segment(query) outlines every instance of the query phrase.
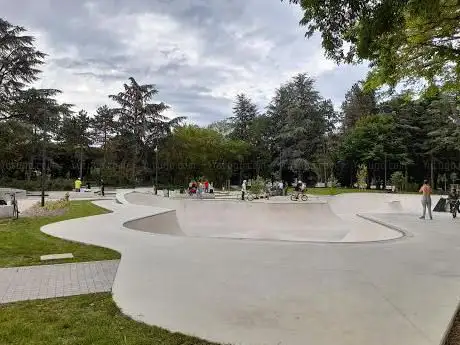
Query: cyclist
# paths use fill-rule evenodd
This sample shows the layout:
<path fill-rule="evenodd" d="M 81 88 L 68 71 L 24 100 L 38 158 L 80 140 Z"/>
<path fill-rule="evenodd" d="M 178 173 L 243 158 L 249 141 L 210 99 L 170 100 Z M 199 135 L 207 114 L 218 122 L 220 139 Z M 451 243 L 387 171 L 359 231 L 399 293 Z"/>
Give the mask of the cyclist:
<path fill-rule="evenodd" d="M 303 185 L 304 186 L 301 180 L 298 180 L 297 184 L 296 185 L 294 191 L 295 189 L 295 195 L 296 199 L 298 199 L 300 194 L 303 192 L 303 187 L 304 189 Z"/>
<path fill-rule="evenodd" d="M 450 207 L 450 212 L 452 212 L 453 208 L 456 207 L 458 212 L 460 212 L 460 208 L 458 203 L 459 195 L 456 189 L 454 187 L 448 195 L 448 200 Z"/>

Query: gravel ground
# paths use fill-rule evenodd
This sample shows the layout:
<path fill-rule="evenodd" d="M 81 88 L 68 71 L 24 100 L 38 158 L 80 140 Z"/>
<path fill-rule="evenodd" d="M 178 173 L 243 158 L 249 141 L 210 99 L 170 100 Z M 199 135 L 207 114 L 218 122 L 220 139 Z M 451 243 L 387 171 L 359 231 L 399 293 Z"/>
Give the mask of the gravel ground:
<path fill-rule="evenodd" d="M 450 331 L 446 341 L 444 345 L 460 345 L 460 311 L 456 316 L 455 320 Z"/>
<path fill-rule="evenodd" d="M 23 211 L 21 211 L 20 216 L 25 217 L 50 217 L 59 216 L 63 215 L 68 212 L 69 208 L 68 207 L 50 210 L 48 210 L 45 208 L 40 207 L 40 203 L 39 201 L 35 203 L 30 207 Z"/>

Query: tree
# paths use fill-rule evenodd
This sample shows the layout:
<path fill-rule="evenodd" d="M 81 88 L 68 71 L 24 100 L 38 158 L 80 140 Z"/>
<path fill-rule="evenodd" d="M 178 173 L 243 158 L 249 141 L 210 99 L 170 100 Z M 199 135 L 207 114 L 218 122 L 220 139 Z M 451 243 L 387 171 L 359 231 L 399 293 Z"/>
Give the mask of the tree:
<path fill-rule="evenodd" d="M 394 187 L 398 190 L 401 190 L 404 182 L 404 176 L 402 172 L 400 171 L 395 171 L 395 172 L 391 174 L 391 182 Z"/>
<path fill-rule="evenodd" d="M 173 184 L 179 183 L 182 185 L 186 183 L 191 179 L 200 176 L 204 176 L 217 185 L 221 185 L 232 176 L 232 164 L 240 155 L 243 157 L 248 153 L 249 145 L 242 141 L 231 139 L 214 130 L 191 125 L 177 127 L 173 132 L 165 141 L 163 150 L 161 151 L 162 159 L 168 168 L 168 175 L 171 177 Z"/>
<path fill-rule="evenodd" d="M 38 50 L 33 46 L 34 40 L 33 36 L 23 35 L 26 30 L 20 26 L 15 26 L 0 17 L 0 120 L 9 118 L 13 115 L 10 108 L 20 95 L 21 92 L 26 85 L 36 80 L 40 71 L 37 67 L 43 64 L 43 60 L 46 55 Z"/>
<path fill-rule="evenodd" d="M 407 156 L 406 148 L 401 144 L 401 138 L 397 136 L 394 116 L 389 114 L 384 114 L 365 117 L 358 121 L 354 129 L 347 133 L 343 140 L 340 150 L 343 158 L 349 161 L 355 161 L 366 165 L 370 174 L 375 178 L 380 174 L 383 167 L 378 164 L 387 159 L 398 162 L 404 161 Z M 375 165 L 375 169 L 370 167 Z"/>
<path fill-rule="evenodd" d="M 368 173 L 367 166 L 364 164 L 360 164 L 358 167 L 356 178 L 357 180 L 357 184 L 359 189 L 363 189 L 366 187 L 368 178 Z"/>
<path fill-rule="evenodd" d="M 207 126 L 208 129 L 211 129 L 216 131 L 220 133 L 225 136 L 227 136 L 231 134 L 234 130 L 234 125 L 232 120 L 228 118 L 222 120 L 216 121 Z"/>
<path fill-rule="evenodd" d="M 364 91 L 359 83 L 355 83 L 349 91 L 345 94 L 345 100 L 342 104 L 342 112 L 343 122 L 342 126 L 345 131 L 350 129 L 354 127 L 355 123 L 362 117 L 370 115 L 375 114 L 377 106 L 376 103 L 375 95 L 373 91 Z"/>
<path fill-rule="evenodd" d="M 274 141 L 274 146 L 277 147 L 280 153 L 278 157 L 274 157 L 274 165 L 281 161 L 282 166 L 286 166 L 300 178 L 306 171 L 311 170 L 312 164 L 323 145 L 326 133 L 332 130 L 335 116 L 331 101 L 324 100 L 314 88 L 314 80 L 306 76 L 306 74 L 298 74 L 291 81 L 280 88 L 270 106 L 268 114 L 276 119 L 277 134 Z"/>
<path fill-rule="evenodd" d="M 232 138 L 239 140 L 243 140 L 248 142 L 251 141 L 252 137 L 250 132 L 250 128 L 253 120 L 258 116 L 257 106 L 244 94 L 238 94 L 235 101 L 233 108 L 233 117 L 231 118 L 233 123 L 233 130 L 231 134 Z"/>
<path fill-rule="evenodd" d="M 76 147 L 79 151 L 79 177 L 83 179 L 83 155 L 85 151 L 91 143 L 89 131 L 91 121 L 86 111 L 82 110 L 75 114 L 68 114 L 63 117 L 62 125 L 60 129 L 59 138 L 62 143 L 66 146 L 69 152 L 73 152 Z"/>
<path fill-rule="evenodd" d="M 61 92 L 59 90 L 51 89 L 36 89 L 32 88 L 21 93 L 11 110 L 11 114 L 21 119 L 25 122 L 33 126 L 37 137 L 41 138 L 42 145 L 41 184 L 41 206 L 44 207 L 45 176 L 47 169 L 46 149 L 50 141 L 57 134 L 62 117 L 69 114 L 71 105 L 67 104 L 59 104 L 54 96 Z"/>
<path fill-rule="evenodd" d="M 135 79 L 131 77 L 128 84 L 124 84 L 124 90 L 115 95 L 109 95 L 110 98 L 119 104 L 119 107 L 112 110 L 118 117 L 118 120 L 121 126 L 119 133 L 131 142 L 132 154 L 132 181 L 135 185 L 137 179 L 136 166 L 139 158 L 140 148 L 148 143 L 156 142 L 166 134 L 170 133 L 171 127 L 180 123 L 185 117 L 177 117 L 172 120 L 161 114 L 170 107 L 163 103 L 149 103 L 158 92 L 157 88 L 152 84 L 139 85 Z"/>
<path fill-rule="evenodd" d="M 418 0 L 414 1 L 366 0 L 335 0 L 327 1 L 305 0 L 289 0 L 290 3 L 299 4 L 304 12 L 300 25 L 307 26 L 306 36 L 310 37 L 318 30 L 322 36 L 322 44 L 327 56 L 339 62 L 353 63 L 368 60 L 373 68 L 367 86 L 376 87 L 385 84 L 395 86 L 399 81 L 404 80 L 413 82 L 423 79 L 431 86 L 440 85 L 449 90 L 459 91 L 460 67 L 458 63 L 460 59 L 460 50 L 458 46 L 460 35 L 460 3 L 456 0 Z"/>
<path fill-rule="evenodd" d="M 95 115 L 91 121 L 92 136 L 95 143 L 101 145 L 103 149 L 104 153 L 103 160 L 103 171 L 106 167 L 107 155 L 108 141 L 113 135 L 115 131 L 115 127 L 114 116 L 113 112 L 105 105 L 98 108 Z"/>

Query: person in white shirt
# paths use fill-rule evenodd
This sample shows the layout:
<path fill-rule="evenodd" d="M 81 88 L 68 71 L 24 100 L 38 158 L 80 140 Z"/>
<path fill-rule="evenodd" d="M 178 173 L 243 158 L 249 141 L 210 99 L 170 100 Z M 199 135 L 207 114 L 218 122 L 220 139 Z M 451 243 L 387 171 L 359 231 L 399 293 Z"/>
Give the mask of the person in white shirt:
<path fill-rule="evenodd" d="M 242 200 L 245 200 L 245 196 L 247 189 L 246 184 L 247 186 L 247 181 L 245 180 L 243 180 L 241 192 L 242 192 Z"/>

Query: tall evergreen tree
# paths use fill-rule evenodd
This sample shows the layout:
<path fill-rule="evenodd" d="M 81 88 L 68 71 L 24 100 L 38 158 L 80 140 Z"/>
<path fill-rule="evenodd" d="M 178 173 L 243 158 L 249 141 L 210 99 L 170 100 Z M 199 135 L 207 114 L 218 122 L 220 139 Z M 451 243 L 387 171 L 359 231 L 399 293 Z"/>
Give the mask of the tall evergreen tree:
<path fill-rule="evenodd" d="M 103 162 L 102 166 L 105 170 L 107 158 L 108 142 L 115 132 L 115 128 L 114 113 L 105 105 L 98 108 L 94 116 L 91 121 L 92 136 L 95 143 L 101 145 L 104 153 L 103 158 Z"/>
<path fill-rule="evenodd" d="M 233 108 L 233 127 L 232 138 L 239 140 L 243 140 L 249 142 L 251 138 L 250 128 L 253 120 L 258 116 L 258 112 L 257 107 L 245 94 L 237 94 L 235 102 Z"/>
<path fill-rule="evenodd" d="M 355 123 L 361 118 L 370 115 L 375 114 L 377 109 L 375 94 L 373 91 L 364 91 L 359 83 L 355 83 L 349 91 L 345 94 L 345 100 L 342 104 L 343 130 L 349 130 L 354 127 Z"/>
<path fill-rule="evenodd" d="M 132 182 L 136 183 L 137 178 L 136 167 L 139 157 L 141 147 L 147 143 L 155 142 L 166 134 L 170 132 L 172 126 L 179 124 L 185 117 L 178 117 L 171 119 L 161 114 L 169 108 L 165 103 L 151 103 L 152 99 L 159 92 L 153 84 L 149 84 L 139 85 L 135 79 L 131 77 L 128 84 L 124 84 L 124 90 L 115 95 L 109 95 L 110 98 L 119 104 L 119 107 L 112 110 L 117 117 L 120 124 L 119 133 L 131 142 L 132 154 L 131 153 L 132 161 Z"/>
<path fill-rule="evenodd" d="M 12 113 L 10 108 L 20 95 L 25 86 L 36 80 L 40 71 L 37 67 L 42 64 L 45 54 L 37 50 L 33 45 L 34 39 L 32 36 L 24 35 L 25 28 L 13 25 L 0 17 L 0 120 L 8 118 L 19 113 Z"/>
<path fill-rule="evenodd" d="M 324 101 L 314 87 L 314 80 L 308 77 L 304 74 L 299 74 L 293 78 L 291 82 L 286 86 L 289 93 L 290 103 L 286 112 L 286 117 L 282 123 L 278 137 L 278 143 L 282 150 L 282 156 L 284 156 L 293 172 L 300 178 L 307 171 L 311 169 L 311 165 L 318 150 L 321 146 L 324 134 L 327 132 L 329 124 L 328 119 L 330 111 L 329 107 L 326 108 Z"/>

